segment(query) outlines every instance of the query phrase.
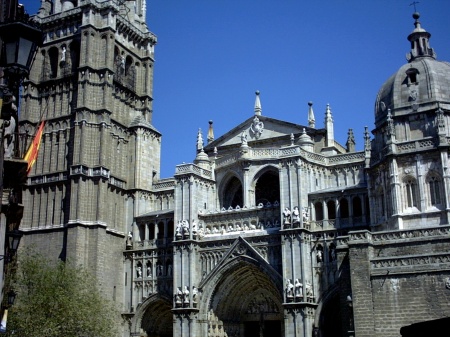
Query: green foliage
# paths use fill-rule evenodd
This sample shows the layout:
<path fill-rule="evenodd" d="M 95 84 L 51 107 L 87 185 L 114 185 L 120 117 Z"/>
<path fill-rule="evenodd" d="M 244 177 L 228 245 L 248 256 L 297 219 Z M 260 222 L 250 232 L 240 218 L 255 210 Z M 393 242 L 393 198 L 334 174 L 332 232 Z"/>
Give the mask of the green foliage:
<path fill-rule="evenodd" d="M 84 269 L 67 262 L 53 262 L 34 252 L 21 252 L 18 267 L 13 280 L 10 281 L 17 294 L 16 304 L 9 310 L 7 329 L 7 336 L 36 337 L 51 337 L 55 336 L 76 337 L 108 337 L 117 336 L 116 326 L 120 316 L 112 303 L 103 296 L 94 277 Z"/>

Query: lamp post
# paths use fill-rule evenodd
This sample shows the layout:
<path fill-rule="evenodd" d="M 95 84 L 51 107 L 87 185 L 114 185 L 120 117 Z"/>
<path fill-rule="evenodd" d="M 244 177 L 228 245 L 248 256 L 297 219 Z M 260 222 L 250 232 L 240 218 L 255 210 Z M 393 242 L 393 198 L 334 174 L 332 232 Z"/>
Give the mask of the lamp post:
<path fill-rule="evenodd" d="M 18 127 L 18 110 L 14 100 L 19 99 L 19 87 L 23 79 L 27 77 L 38 46 L 42 41 L 42 32 L 31 22 L 22 5 L 18 4 L 17 0 L 5 0 L 0 7 L 0 72 L 3 72 L 3 81 L 0 85 L 0 109 L 1 113 L 0 124 L 0 255 L 0 303 L 3 302 L 5 271 L 4 263 L 9 262 L 17 250 L 21 235 L 20 231 L 18 230 L 23 211 L 21 204 L 21 184 L 26 181 L 26 162 L 20 158 L 17 135 Z"/>

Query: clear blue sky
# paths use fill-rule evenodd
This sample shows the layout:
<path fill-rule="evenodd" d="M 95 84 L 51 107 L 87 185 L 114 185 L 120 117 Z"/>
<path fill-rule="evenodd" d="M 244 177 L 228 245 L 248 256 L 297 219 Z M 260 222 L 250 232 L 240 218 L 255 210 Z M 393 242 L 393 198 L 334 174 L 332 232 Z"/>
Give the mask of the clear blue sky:
<path fill-rule="evenodd" d="M 252 115 L 256 89 L 260 91 L 263 115 L 307 126 L 308 101 L 313 101 L 317 127 L 322 129 L 326 104 L 330 104 L 335 124 L 335 138 L 342 144 L 346 143 L 348 129 L 353 128 L 358 150 L 362 150 L 364 126 L 374 128 L 373 109 L 378 90 L 387 78 L 406 62 L 405 55 L 411 48 L 406 36 L 414 29 L 412 0 L 323 0 L 317 1 L 276 0 L 147 0 L 147 22 L 151 31 L 159 37 L 155 50 L 154 101 L 153 125 L 163 134 L 162 144 L 161 177 L 171 177 L 177 164 L 194 161 L 197 130 L 202 128 L 205 140 L 209 120 L 214 120 L 214 131 L 217 138 Z M 450 0 L 421 0 L 416 9 L 421 13 L 421 26 L 432 34 L 430 42 L 440 60 L 450 61 Z M 34 14 L 40 2 L 28 0 L 23 3 L 29 13 Z"/>

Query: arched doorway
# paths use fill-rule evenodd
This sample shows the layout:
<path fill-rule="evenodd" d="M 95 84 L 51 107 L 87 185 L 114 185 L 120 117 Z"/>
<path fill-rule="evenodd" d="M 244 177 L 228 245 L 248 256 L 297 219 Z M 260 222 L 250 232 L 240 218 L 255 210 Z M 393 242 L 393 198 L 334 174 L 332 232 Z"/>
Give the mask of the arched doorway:
<path fill-rule="evenodd" d="M 209 306 L 208 317 L 208 331 L 211 333 L 218 324 L 229 337 L 279 337 L 284 336 L 283 313 L 281 294 L 274 282 L 270 279 L 269 274 L 264 272 L 260 266 L 258 267 L 256 262 L 244 257 L 236 261 L 232 262 L 233 266 L 224 273 L 216 286 L 215 286 Z"/>
<path fill-rule="evenodd" d="M 319 332 L 318 336 L 323 337 L 342 337 L 342 328 L 340 304 L 339 293 L 334 291 L 329 297 L 323 305 L 322 309 L 320 313 L 319 324 Z"/>
<path fill-rule="evenodd" d="M 171 311 L 172 308 L 171 303 L 163 299 L 159 298 L 149 303 L 142 317 L 140 329 L 146 333 L 148 337 L 173 337 L 173 315 Z"/>

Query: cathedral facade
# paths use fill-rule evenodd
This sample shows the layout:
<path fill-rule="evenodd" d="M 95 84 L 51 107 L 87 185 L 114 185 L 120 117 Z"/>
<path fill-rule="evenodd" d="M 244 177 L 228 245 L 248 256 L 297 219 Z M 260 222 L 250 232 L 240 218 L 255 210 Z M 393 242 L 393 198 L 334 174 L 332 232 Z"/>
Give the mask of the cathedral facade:
<path fill-rule="evenodd" d="M 425 326 L 429 332 L 449 316 L 450 290 L 450 176 L 448 171 L 450 138 L 450 63 L 438 61 L 429 43 L 430 34 L 420 25 L 418 12 L 414 14 L 415 28 L 408 37 L 411 47 L 407 62 L 380 88 L 375 105 L 375 130 L 365 130 L 364 151 L 356 151 L 352 129 L 344 147 L 335 140 L 331 106 L 325 108 L 323 128 L 318 127 L 311 102 L 304 126 L 264 116 L 258 91 L 253 111 L 246 120 L 216 139 L 211 121 L 206 140 L 199 130 L 194 162 L 177 166 L 173 177 L 160 179 L 161 135 L 152 123 L 152 98 L 155 36 L 145 25 L 146 0 L 97 2 L 92 0 L 41 0 L 41 7 L 35 18 L 46 36 L 22 93 L 20 131 L 31 135 L 42 118 L 47 121 L 39 155 L 24 192 L 23 241 L 55 259 L 70 260 L 88 267 L 97 277 L 104 293 L 118 304 L 122 313 L 118 320 L 122 336 L 246 337 L 251 336 L 413 336 Z"/>

